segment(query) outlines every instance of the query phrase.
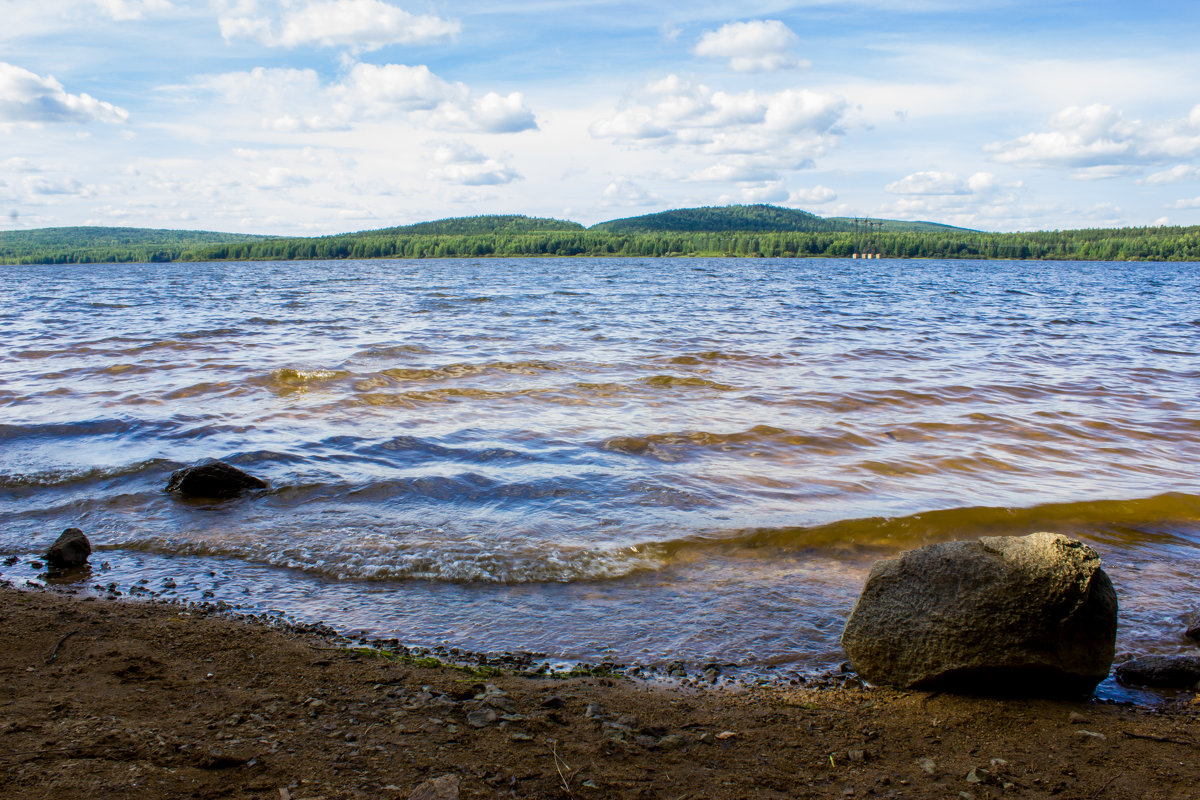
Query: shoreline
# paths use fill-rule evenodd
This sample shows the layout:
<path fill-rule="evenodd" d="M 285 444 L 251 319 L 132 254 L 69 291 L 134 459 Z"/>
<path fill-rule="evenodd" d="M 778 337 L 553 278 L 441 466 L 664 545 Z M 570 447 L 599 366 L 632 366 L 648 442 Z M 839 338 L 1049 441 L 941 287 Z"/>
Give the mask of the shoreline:
<path fill-rule="evenodd" d="M 1200 781 L 1200 696 L 1152 707 L 1082 701 L 995 699 L 864 687 L 854 680 L 825 685 L 692 687 L 603 675 L 531 677 L 504 671 L 476 674 L 415 659 L 395 660 L 333 640 L 316 626 L 289 630 L 175 605 L 74 596 L 52 589 L 21 589 L 0 584 L 0 785 L 6 798 L 33 798 L 93 795 L 109 798 L 239 797 L 252 798 L 566 797 L 597 798 L 972 797 L 1189 798 Z"/>

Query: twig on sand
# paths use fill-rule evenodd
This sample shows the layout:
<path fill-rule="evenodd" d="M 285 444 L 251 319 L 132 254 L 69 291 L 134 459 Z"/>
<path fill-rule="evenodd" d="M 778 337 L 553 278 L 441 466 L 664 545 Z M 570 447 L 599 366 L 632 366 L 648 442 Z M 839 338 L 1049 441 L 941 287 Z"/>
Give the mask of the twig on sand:
<path fill-rule="evenodd" d="M 44 665 L 48 665 L 55 660 L 59 649 L 65 641 L 75 634 L 79 633 L 79 630 L 73 630 L 62 637 L 57 643 L 51 652 L 44 658 Z"/>
<path fill-rule="evenodd" d="M 556 751 L 557 740 L 551 740 L 551 752 L 554 759 L 555 766 L 560 778 L 561 785 L 564 791 L 567 795 L 571 795 L 570 782 L 572 778 L 570 767 Z M 566 772 L 564 775 L 564 768 Z"/>
<path fill-rule="evenodd" d="M 1122 771 L 1114 775 L 1091 796 L 1090 800 L 1096 800 L 1120 777 L 1125 773 Z"/>
<path fill-rule="evenodd" d="M 1130 738 L 1147 740 L 1165 743 L 1187 744 L 1188 745 L 1200 746 L 1200 741 L 1192 739 L 1185 738 L 1165 737 L 1153 735 L 1139 734 L 1128 731 L 1122 731 L 1123 735 Z"/>

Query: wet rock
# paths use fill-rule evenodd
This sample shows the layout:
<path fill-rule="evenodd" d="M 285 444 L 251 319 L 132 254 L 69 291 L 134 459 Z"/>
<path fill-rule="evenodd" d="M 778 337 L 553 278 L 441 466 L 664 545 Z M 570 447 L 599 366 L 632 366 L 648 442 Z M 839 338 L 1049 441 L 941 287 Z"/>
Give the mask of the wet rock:
<path fill-rule="evenodd" d="M 1119 665 L 1115 671 L 1117 680 L 1125 684 L 1171 688 L 1193 688 L 1200 680 L 1200 656 L 1194 655 L 1155 656 L 1148 655 L 1138 657 Z"/>
<path fill-rule="evenodd" d="M 64 570 L 79 567 L 86 563 L 92 550 L 90 542 L 79 528 L 68 528 L 60 535 L 50 547 L 45 556 L 46 560 L 52 569 Z"/>
<path fill-rule="evenodd" d="M 228 499 L 240 496 L 247 491 L 267 488 L 267 483 L 225 462 L 213 461 L 208 463 L 183 468 L 171 474 L 165 491 L 176 493 L 184 497 L 206 499 Z"/>
<path fill-rule="evenodd" d="M 1184 616 L 1185 634 L 1189 638 L 1200 642 L 1200 609 L 1196 609 Z"/>
<path fill-rule="evenodd" d="M 3 560 L 3 565 L 10 567 L 15 565 L 19 560 L 18 556 L 13 555 L 8 557 Z"/>
<path fill-rule="evenodd" d="M 1108 675 L 1114 653 L 1117 616 L 1117 595 L 1094 550 L 1081 543 L 1050 532 L 1020 537 L 991 537 L 930 545 L 875 564 L 846 626 L 842 642 L 857 672 L 870 682 L 905 687 L 939 688 L 988 694 L 1057 695 L 1088 694 Z"/>
<path fill-rule="evenodd" d="M 454 775 L 443 775 L 443 776 L 421 783 L 408 795 L 408 800 L 458 800 L 460 791 L 458 777 Z"/>
<path fill-rule="evenodd" d="M 668 665 L 667 670 L 668 677 L 686 678 L 688 674 L 685 665 L 679 660 Z"/>

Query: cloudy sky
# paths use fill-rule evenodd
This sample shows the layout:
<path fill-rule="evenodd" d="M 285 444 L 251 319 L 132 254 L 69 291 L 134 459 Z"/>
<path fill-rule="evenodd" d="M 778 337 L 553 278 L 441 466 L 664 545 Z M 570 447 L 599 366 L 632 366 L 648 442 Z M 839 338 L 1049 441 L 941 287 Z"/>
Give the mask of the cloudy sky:
<path fill-rule="evenodd" d="M 676 207 L 765 202 L 833 215 L 922 219 L 991 230 L 1200 223 L 1200 3 L 1091 0 L 826 0 L 663 3 L 587 0 L 0 0 L 0 229 L 87 224 L 302 235 L 361 230 L 457 215 L 513 212 L 593 222 Z"/>

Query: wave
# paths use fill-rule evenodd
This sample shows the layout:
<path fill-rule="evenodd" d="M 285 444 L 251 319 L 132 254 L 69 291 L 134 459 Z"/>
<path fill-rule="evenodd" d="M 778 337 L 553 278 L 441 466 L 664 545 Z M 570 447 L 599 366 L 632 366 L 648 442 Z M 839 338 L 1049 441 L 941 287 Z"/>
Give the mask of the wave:
<path fill-rule="evenodd" d="M 668 559 L 679 559 L 694 551 L 723 551 L 750 554 L 757 550 L 766 556 L 779 551 L 828 550 L 873 552 L 906 550 L 935 542 L 1003 535 L 1023 535 L 1043 530 L 1073 535 L 1115 549 L 1200 547 L 1200 496 L 1182 493 L 1167 493 L 1151 497 L 1126 500 L 1101 500 L 1045 504 L 1024 508 L 976 506 L 934 510 L 905 516 L 853 518 L 809 526 L 762 528 L 712 532 L 642 546 L 648 551 Z"/>
<path fill-rule="evenodd" d="M 46 470 L 32 473 L 14 474 L 0 474 L 0 489 L 37 489 L 66 488 L 94 482 L 144 475 L 164 474 L 181 466 L 178 462 L 159 458 L 154 458 L 126 465 L 80 469 Z"/>
<path fill-rule="evenodd" d="M 785 450 L 827 454 L 858 449 L 874 444 L 871 440 L 851 432 L 841 432 L 829 434 L 808 434 L 760 424 L 747 430 L 728 433 L 715 433 L 704 431 L 685 431 L 610 438 L 601 443 L 600 448 L 609 451 L 652 458 L 666 462 L 675 462 L 708 454 L 714 451 L 733 452 Z"/>

